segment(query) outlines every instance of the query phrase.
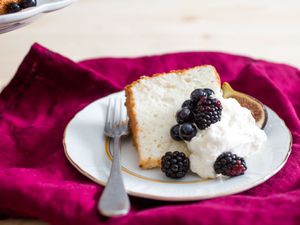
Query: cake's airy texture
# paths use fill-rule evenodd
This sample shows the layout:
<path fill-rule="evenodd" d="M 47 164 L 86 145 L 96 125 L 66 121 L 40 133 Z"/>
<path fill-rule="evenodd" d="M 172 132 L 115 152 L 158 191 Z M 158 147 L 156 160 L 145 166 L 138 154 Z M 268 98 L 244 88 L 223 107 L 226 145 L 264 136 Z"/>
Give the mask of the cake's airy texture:
<path fill-rule="evenodd" d="M 186 144 L 183 142 L 174 141 L 170 136 L 170 128 L 176 124 L 175 115 L 178 109 L 180 109 L 182 103 L 189 98 L 192 91 L 197 88 L 209 88 L 213 90 L 217 97 L 221 97 L 220 78 L 214 67 L 209 65 L 206 65 L 184 70 L 173 71 L 169 73 L 157 74 L 151 77 L 143 77 L 126 87 L 126 104 L 130 120 L 134 143 L 137 149 L 139 157 L 139 163 L 142 168 L 151 168 L 160 166 L 160 158 L 168 151 L 181 151 L 189 155 Z"/>
<path fill-rule="evenodd" d="M 265 132 L 256 126 L 255 120 L 249 110 L 243 107 L 233 98 L 223 99 L 222 97 L 218 99 L 222 102 L 223 109 L 221 119 L 219 122 L 211 125 L 205 130 L 198 130 L 197 134 L 190 142 L 186 142 L 191 153 L 190 158 L 191 170 L 203 178 L 212 178 L 217 177 L 213 167 L 214 163 L 218 156 L 225 152 L 229 151 L 241 157 L 246 157 L 260 150 L 267 139 Z"/>
<path fill-rule="evenodd" d="M 0 15 L 3 14 L 7 13 L 7 10 L 6 9 L 8 4 L 13 3 L 18 3 L 21 1 L 19 0 L 0 0 Z"/>

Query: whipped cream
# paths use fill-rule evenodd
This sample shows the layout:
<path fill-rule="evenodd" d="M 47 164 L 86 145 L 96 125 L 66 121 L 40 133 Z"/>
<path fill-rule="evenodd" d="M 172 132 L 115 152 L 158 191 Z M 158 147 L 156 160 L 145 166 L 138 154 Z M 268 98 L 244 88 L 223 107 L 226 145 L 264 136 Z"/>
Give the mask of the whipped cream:
<path fill-rule="evenodd" d="M 241 106 L 235 99 L 231 98 L 226 99 L 222 98 L 218 98 L 221 102 L 223 107 L 221 121 L 211 125 L 206 130 L 198 130 L 197 134 L 190 142 L 186 142 L 189 150 L 191 152 L 190 159 L 191 170 L 203 178 L 215 178 L 216 176 L 213 166 L 216 159 L 223 152 L 229 151 L 236 154 L 241 157 L 246 157 L 260 150 L 263 144 L 266 142 L 267 138 L 265 132 L 256 126 L 255 121 L 249 110 Z"/>

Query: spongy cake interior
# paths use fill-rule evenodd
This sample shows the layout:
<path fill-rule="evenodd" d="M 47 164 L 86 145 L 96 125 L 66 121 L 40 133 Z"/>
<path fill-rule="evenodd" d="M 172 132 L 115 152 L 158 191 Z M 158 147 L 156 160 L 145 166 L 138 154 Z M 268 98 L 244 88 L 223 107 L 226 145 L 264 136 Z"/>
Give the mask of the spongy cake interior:
<path fill-rule="evenodd" d="M 131 86 L 131 97 L 134 101 L 134 118 L 129 118 L 135 120 L 135 126 L 137 126 L 135 130 L 134 137 L 139 156 L 140 164 L 141 168 L 150 168 L 159 166 L 160 158 L 168 151 L 181 151 L 188 154 L 186 143 L 174 141 L 170 136 L 170 128 L 176 124 L 175 114 L 185 100 L 189 99 L 190 93 L 197 88 L 211 88 L 217 96 L 221 95 L 220 82 L 218 75 L 213 66 L 201 66 L 186 70 L 172 72 L 151 77 L 146 77 L 141 79 Z"/>

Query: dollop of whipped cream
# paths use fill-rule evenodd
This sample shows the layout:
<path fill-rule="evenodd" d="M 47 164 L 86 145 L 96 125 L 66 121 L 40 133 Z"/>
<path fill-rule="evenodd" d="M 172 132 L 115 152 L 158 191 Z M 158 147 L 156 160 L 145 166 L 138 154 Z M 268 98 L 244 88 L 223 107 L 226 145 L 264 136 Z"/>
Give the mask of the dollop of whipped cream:
<path fill-rule="evenodd" d="M 197 134 L 190 142 L 186 142 L 189 150 L 191 152 L 190 159 L 191 170 L 203 178 L 215 178 L 216 174 L 213 167 L 215 161 L 218 156 L 224 152 L 229 151 L 236 154 L 241 157 L 246 157 L 260 150 L 267 139 L 266 133 L 255 125 L 255 120 L 248 109 L 241 106 L 235 99 L 231 98 L 226 99 L 222 98 L 218 98 L 221 102 L 223 107 L 221 121 L 211 125 L 206 130 L 198 130 Z"/>

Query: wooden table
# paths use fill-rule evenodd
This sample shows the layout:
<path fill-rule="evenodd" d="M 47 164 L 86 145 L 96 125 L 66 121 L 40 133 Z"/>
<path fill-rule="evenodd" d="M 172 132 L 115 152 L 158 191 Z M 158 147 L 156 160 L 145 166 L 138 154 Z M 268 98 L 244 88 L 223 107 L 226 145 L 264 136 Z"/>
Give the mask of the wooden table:
<path fill-rule="evenodd" d="M 178 0 L 153 0 L 149 1 L 135 0 L 81 0 L 69 7 L 59 11 L 45 15 L 27 27 L 0 36 L 0 86 L 6 85 L 13 76 L 18 66 L 33 43 L 37 42 L 74 60 L 105 56 L 134 56 L 158 54 L 169 52 L 188 51 L 200 51 L 204 50 L 223 51 L 239 54 L 300 66 L 300 2 L 296 0 L 288 0 L 284 1 L 276 0 L 269 1 L 263 0 Z M 0 225 L 17 224 L 41 224 L 37 221 L 27 220 L 8 220 L 0 221 Z"/>

